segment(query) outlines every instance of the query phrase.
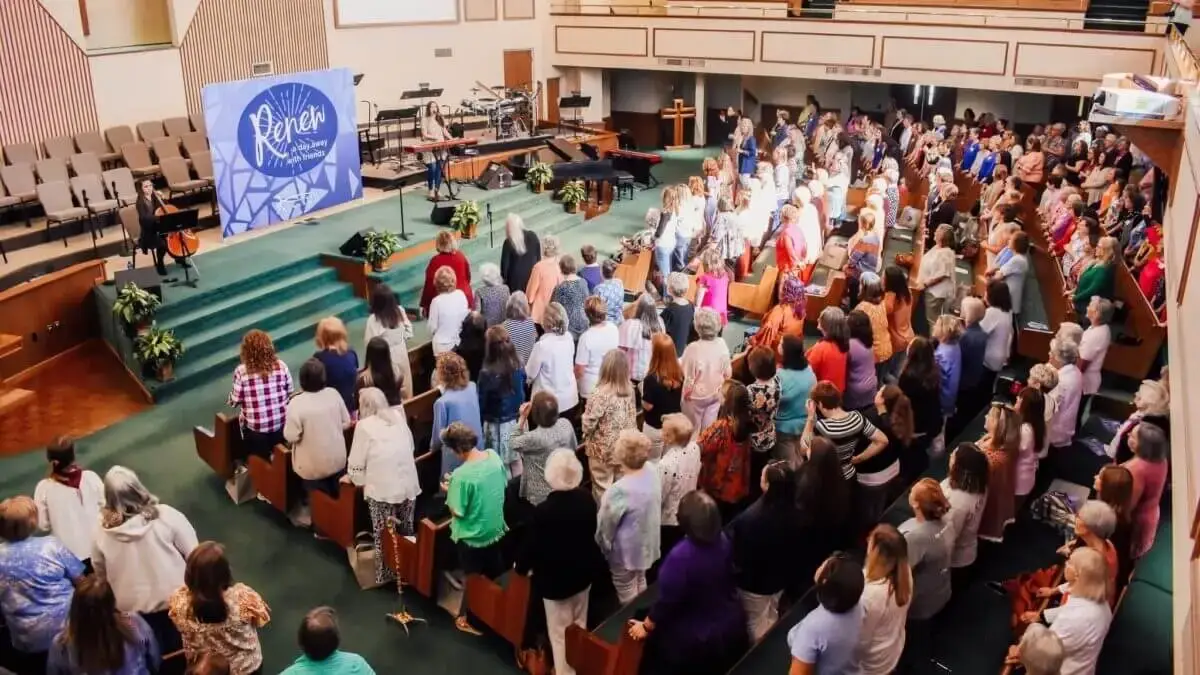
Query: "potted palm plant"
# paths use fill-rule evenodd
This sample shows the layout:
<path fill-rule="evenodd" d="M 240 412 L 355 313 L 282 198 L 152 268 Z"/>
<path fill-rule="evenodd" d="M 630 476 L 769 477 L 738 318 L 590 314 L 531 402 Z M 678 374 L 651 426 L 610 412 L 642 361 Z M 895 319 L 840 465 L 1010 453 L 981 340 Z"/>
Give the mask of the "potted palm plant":
<path fill-rule="evenodd" d="M 560 189 L 558 196 L 568 213 L 578 213 L 579 205 L 587 199 L 587 192 L 583 181 L 577 180 L 568 182 Z"/>
<path fill-rule="evenodd" d="M 533 192 L 538 193 L 542 192 L 545 188 L 553 179 L 553 172 L 549 164 L 544 162 L 539 162 L 530 167 L 526 174 L 526 181 L 530 185 Z"/>
<path fill-rule="evenodd" d="M 391 256 L 401 249 L 401 240 L 396 233 L 388 231 L 372 231 L 365 234 L 364 258 L 374 272 L 382 271 L 387 268 Z"/>
<path fill-rule="evenodd" d="M 150 327 L 161 302 L 154 294 L 130 282 L 120 289 L 112 308 L 113 313 L 121 324 L 127 335 L 131 336 L 144 334 Z"/>
<path fill-rule="evenodd" d="M 134 343 L 134 355 L 146 372 L 153 373 L 159 381 L 166 382 L 173 378 L 173 369 L 176 361 L 182 354 L 184 350 L 183 344 L 175 335 L 173 331 L 156 328 L 152 328 L 144 334 L 137 337 Z"/>
<path fill-rule="evenodd" d="M 471 239 L 475 237 L 480 218 L 480 207 L 477 201 L 463 201 L 456 206 L 450 221 L 451 226 L 463 239 Z"/>

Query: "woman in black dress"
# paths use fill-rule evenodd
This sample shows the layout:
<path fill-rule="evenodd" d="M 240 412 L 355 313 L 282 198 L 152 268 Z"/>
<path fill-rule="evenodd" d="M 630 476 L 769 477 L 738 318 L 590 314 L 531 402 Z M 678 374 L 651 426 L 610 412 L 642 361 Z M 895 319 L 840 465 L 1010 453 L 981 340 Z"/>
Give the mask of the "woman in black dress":
<path fill-rule="evenodd" d="M 918 336 L 910 343 L 898 383 L 901 390 L 911 403 L 915 429 L 907 451 L 901 454 L 901 473 L 903 484 L 908 485 L 924 472 L 929 463 L 927 452 L 934 438 L 942 431 L 943 421 L 940 405 L 940 372 L 934 358 L 934 345 L 928 338 Z"/>
<path fill-rule="evenodd" d="M 164 202 L 155 191 L 151 180 L 147 179 L 140 183 L 136 207 L 141 230 L 138 244 L 144 253 L 148 252 L 152 253 L 156 270 L 161 275 L 166 276 L 165 258 L 167 251 L 166 243 L 163 237 L 159 236 L 157 209 L 164 206 Z"/>
<path fill-rule="evenodd" d="M 507 235 L 502 247 L 500 267 L 504 284 L 513 291 L 526 289 L 532 268 L 542 258 L 540 241 L 535 233 L 524 229 L 522 217 L 515 213 L 510 213 L 506 219 L 505 226 Z"/>

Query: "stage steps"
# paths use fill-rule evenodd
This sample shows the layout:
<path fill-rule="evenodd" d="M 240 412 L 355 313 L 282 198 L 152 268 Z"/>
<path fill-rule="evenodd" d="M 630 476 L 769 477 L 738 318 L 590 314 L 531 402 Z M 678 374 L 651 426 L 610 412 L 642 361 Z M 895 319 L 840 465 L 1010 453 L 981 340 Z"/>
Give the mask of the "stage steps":
<path fill-rule="evenodd" d="M 230 378 L 239 360 L 240 342 L 245 332 L 256 328 L 269 332 L 278 352 L 314 339 L 316 322 L 327 316 L 336 316 L 348 322 L 367 315 L 367 307 L 364 301 L 356 297 L 350 285 L 338 282 L 334 270 L 320 266 L 317 254 L 307 259 L 264 271 L 238 283 L 221 286 L 185 302 L 169 303 L 160 310 L 155 322 L 159 327 L 174 330 L 185 346 L 185 353 L 176 365 L 174 381 L 164 383 L 147 380 L 147 386 L 158 400 L 216 378 Z"/>

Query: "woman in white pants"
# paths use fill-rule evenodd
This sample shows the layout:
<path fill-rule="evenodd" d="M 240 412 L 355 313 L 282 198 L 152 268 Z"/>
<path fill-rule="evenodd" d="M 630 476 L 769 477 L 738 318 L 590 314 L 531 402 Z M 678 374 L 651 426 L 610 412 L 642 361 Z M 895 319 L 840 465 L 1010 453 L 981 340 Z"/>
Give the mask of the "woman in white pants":
<path fill-rule="evenodd" d="M 565 631 L 571 623 L 586 628 L 586 622 L 591 579 L 604 563 L 593 537 L 597 523 L 596 505 L 588 492 L 577 489 L 582 480 L 583 471 L 573 449 L 564 448 L 553 451 L 545 462 L 545 479 L 552 491 L 534 510 L 530 521 L 527 543 L 518 556 L 517 571 L 524 574 L 532 573 L 533 590 L 543 598 L 549 639 L 553 654 L 555 674 L 574 675 L 575 670 L 567 664 L 565 657 Z"/>

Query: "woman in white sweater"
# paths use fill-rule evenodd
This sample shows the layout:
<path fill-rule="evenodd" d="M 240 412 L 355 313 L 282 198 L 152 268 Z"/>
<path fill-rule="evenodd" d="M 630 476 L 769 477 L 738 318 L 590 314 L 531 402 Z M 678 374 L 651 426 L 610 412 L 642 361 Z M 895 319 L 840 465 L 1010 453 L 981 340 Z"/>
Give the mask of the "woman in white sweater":
<path fill-rule="evenodd" d="M 313 357 L 302 365 L 299 376 L 301 391 L 288 402 L 283 436 L 291 445 L 293 471 L 300 479 L 306 494 L 314 489 L 320 489 L 334 496 L 337 491 L 336 483 L 346 469 L 347 457 L 344 429 L 351 425 L 352 421 L 344 401 L 336 389 L 326 386 L 325 366 Z M 302 515 L 292 520 L 296 525 L 307 526 L 306 518 Z"/>
<path fill-rule="evenodd" d="M 908 562 L 906 540 L 893 525 L 881 524 L 874 528 L 868 539 L 866 564 L 864 569 L 865 585 L 860 601 L 863 612 L 863 622 L 859 640 L 848 673 L 855 675 L 887 675 L 893 672 L 898 664 L 905 642 L 905 626 L 913 589 L 912 573 Z"/>
<path fill-rule="evenodd" d="M 101 508 L 104 503 L 104 486 L 98 474 L 77 466 L 73 440 L 65 436 L 56 439 L 47 449 L 47 459 L 50 465 L 50 476 L 40 481 L 35 488 L 34 499 L 37 506 L 39 529 L 54 535 L 77 557 L 86 564 L 91 559 L 96 528 Z"/>
<path fill-rule="evenodd" d="M 1071 554 L 1064 568 L 1065 583 L 1058 590 L 1069 595 L 1062 605 L 1041 612 L 1027 612 L 1020 618 L 1029 624 L 1044 618 L 1051 631 L 1061 640 L 1065 656 L 1059 675 L 1094 675 L 1101 650 L 1112 620 L 1112 613 L 1108 600 L 1108 576 L 1106 563 L 1102 554 L 1088 547 L 1081 547 Z M 1018 647 L 1014 646 L 1009 653 L 1010 658 L 1019 658 Z"/>
<path fill-rule="evenodd" d="M 168 602 L 174 591 L 183 585 L 187 558 L 198 543 L 195 529 L 181 512 L 158 501 L 146 488 L 132 470 L 114 465 L 104 477 L 105 501 L 91 559 L 96 575 L 110 585 L 116 598 L 117 609 L 123 612 L 139 612 L 152 629 L 164 654 L 183 648 L 180 636 L 168 614 Z"/>
<path fill-rule="evenodd" d="M 433 349 L 435 355 L 450 351 L 458 345 L 463 321 L 471 311 L 465 293 L 457 288 L 457 276 L 449 266 L 442 266 L 434 273 L 434 286 L 438 293 L 431 301 L 428 313 L 428 326 L 431 332 Z"/>
<path fill-rule="evenodd" d="M 413 327 L 404 310 L 399 304 L 394 292 L 386 284 L 380 283 L 372 290 L 370 302 L 370 315 L 367 319 L 363 344 L 367 344 L 375 337 L 382 337 L 388 344 L 393 364 L 401 374 L 403 385 L 407 390 L 405 398 L 412 397 L 412 376 L 407 341 L 413 337 Z"/>
<path fill-rule="evenodd" d="M 381 557 L 383 534 L 391 519 L 396 519 L 396 535 L 407 536 L 413 534 L 415 499 L 421 493 L 414 458 L 414 440 L 402 409 L 388 407 L 387 398 L 381 390 L 372 387 L 361 390 L 359 394 L 359 420 L 355 428 L 348 463 L 348 475 L 342 480 L 362 487 L 371 517 L 376 557 L 376 582 L 381 585 L 394 579 L 394 574 Z"/>

